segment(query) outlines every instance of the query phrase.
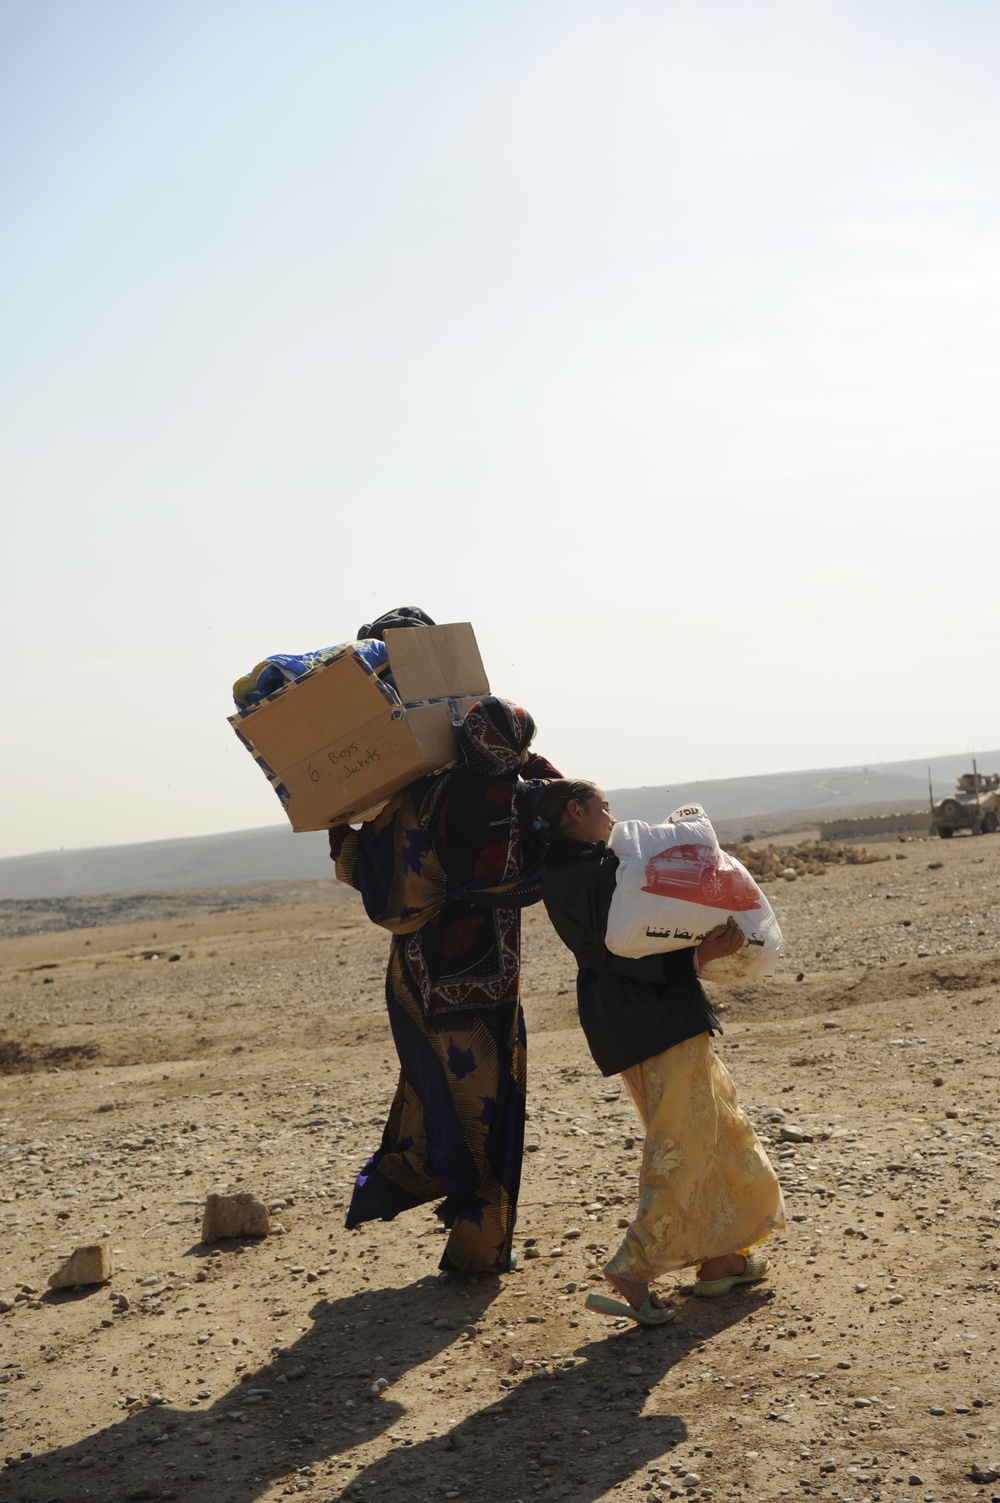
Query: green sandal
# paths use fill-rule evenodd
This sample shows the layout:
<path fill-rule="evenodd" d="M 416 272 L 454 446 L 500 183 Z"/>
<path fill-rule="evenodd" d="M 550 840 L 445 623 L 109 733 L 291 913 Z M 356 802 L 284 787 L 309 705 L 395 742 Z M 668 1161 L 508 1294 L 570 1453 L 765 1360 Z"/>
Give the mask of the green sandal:
<path fill-rule="evenodd" d="M 693 1295 L 701 1297 L 718 1297 L 729 1293 L 735 1286 L 759 1281 L 767 1275 L 769 1268 L 769 1260 L 761 1255 L 744 1254 L 745 1267 L 743 1273 L 712 1281 L 696 1280 L 690 1291 Z"/>
<path fill-rule="evenodd" d="M 585 1301 L 585 1307 L 606 1314 L 628 1318 L 642 1325 L 652 1326 L 665 1324 L 675 1319 L 675 1310 L 660 1303 L 656 1295 L 648 1293 L 641 1306 L 636 1308 L 623 1301 L 618 1300 L 596 1293 L 589 1293 Z"/>

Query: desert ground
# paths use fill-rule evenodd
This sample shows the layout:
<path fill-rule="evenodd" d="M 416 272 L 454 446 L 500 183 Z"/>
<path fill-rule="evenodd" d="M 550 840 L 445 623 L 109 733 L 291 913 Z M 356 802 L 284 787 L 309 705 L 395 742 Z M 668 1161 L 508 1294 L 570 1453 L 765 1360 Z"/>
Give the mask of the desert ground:
<path fill-rule="evenodd" d="M 726 1029 L 717 1044 L 780 1171 L 790 1216 L 786 1233 L 771 1240 L 772 1276 L 718 1300 L 697 1300 L 667 1279 L 677 1321 L 650 1331 L 586 1311 L 584 1301 L 632 1209 L 640 1145 L 635 1114 L 619 1080 L 597 1074 L 575 1020 L 572 965 L 537 908 L 525 915 L 524 1000 L 530 1040 L 528 1141 L 518 1231 L 521 1268 L 503 1279 L 440 1285 L 435 1276 L 442 1239 L 431 1206 L 348 1234 L 343 1215 L 353 1178 L 378 1140 L 396 1072 L 381 996 L 387 937 L 367 923 L 358 900 L 329 881 L 56 905 L 56 917 L 4 904 L 7 926 L 32 931 L 0 940 L 0 1491 L 5 1503 L 173 1498 L 192 1503 L 247 1503 L 288 1497 L 361 1500 L 700 1499 L 966 1500 L 1000 1498 L 1000 1193 L 997 1166 L 1000 1108 L 1000 837 L 899 841 L 873 849 L 883 860 L 766 885 L 787 940 L 779 974 L 757 989 L 712 988 Z M 268 1204 L 275 1226 L 266 1239 L 200 1244 L 202 1202 L 214 1190 L 251 1190 Z M 47 1279 L 73 1247 L 110 1235 L 118 1268 L 108 1285 L 48 1293 Z"/>

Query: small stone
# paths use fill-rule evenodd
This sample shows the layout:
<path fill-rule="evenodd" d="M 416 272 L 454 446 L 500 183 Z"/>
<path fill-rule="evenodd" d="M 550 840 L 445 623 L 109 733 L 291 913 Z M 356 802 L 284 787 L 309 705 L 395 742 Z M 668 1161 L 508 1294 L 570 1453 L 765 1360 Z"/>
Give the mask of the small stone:
<path fill-rule="evenodd" d="M 108 1281 L 114 1272 L 112 1248 L 109 1238 L 100 1242 L 81 1246 L 75 1249 L 71 1256 L 49 1277 L 48 1286 L 53 1289 L 95 1285 Z"/>
<path fill-rule="evenodd" d="M 681 1477 L 681 1485 L 686 1488 L 694 1488 L 700 1485 L 701 1479 L 700 1474 L 690 1472 Z"/>
<path fill-rule="evenodd" d="M 784 1124 L 779 1127 L 779 1140 L 794 1143 L 805 1143 L 812 1142 L 812 1137 L 801 1128 L 792 1124 Z"/>
<path fill-rule="evenodd" d="M 866 1398 L 858 1397 L 854 1401 L 854 1405 L 857 1409 L 872 1407 L 872 1401 Z"/>
<path fill-rule="evenodd" d="M 571 1240 L 578 1239 L 582 1234 L 581 1229 L 575 1226 L 571 1226 L 564 1231 L 563 1236 L 563 1240 Z"/>
<path fill-rule="evenodd" d="M 389 1381 L 383 1377 L 375 1379 L 369 1386 L 368 1392 L 373 1397 L 377 1397 L 389 1387 Z"/>
<path fill-rule="evenodd" d="M 855 1292 L 859 1293 L 863 1293 L 867 1291 L 868 1287 L 867 1283 L 861 1282 L 855 1283 Z"/>
<path fill-rule="evenodd" d="M 836 1464 L 834 1460 L 829 1459 L 822 1462 L 819 1467 L 820 1473 L 832 1473 L 836 1471 Z"/>
<path fill-rule="evenodd" d="M 15 1308 L 14 1301 L 6 1298 L 0 1298 L 0 1313 L 7 1313 Z"/>
<path fill-rule="evenodd" d="M 932 1083 L 936 1087 L 941 1087 L 944 1083 L 944 1079 L 940 1076 L 935 1076 Z"/>
<path fill-rule="evenodd" d="M 202 1243 L 210 1243 L 220 1239 L 250 1236 L 266 1237 L 271 1229 L 267 1207 L 248 1191 L 235 1194 L 208 1194 L 202 1224 L 201 1237 Z"/>
<path fill-rule="evenodd" d="M 214 1436 L 212 1430 L 204 1430 L 197 1435 L 196 1439 L 196 1443 L 200 1445 L 207 1445 L 212 1443 Z"/>
<path fill-rule="evenodd" d="M 1000 1480 L 1000 1467 L 988 1465 L 984 1467 L 977 1463 L 972 1466 L 970 1474 L 971 1480 L 978 1483 L 990 1483 Z"/>
<path fill-rule="evenodd" d="M 910 1472 L 908 1480 L 908 1485 L 913 1486 L 919 1486 L 923 1485 L 923 1478 L 918 1474 L 914 1472 Z"/>
<path fill-rule="evenodd" d="M 944 1408 L 936 1405 L 930 1406 L 928 1411 L 931 1415 L 940 1417 L 945 1414 Z"/>

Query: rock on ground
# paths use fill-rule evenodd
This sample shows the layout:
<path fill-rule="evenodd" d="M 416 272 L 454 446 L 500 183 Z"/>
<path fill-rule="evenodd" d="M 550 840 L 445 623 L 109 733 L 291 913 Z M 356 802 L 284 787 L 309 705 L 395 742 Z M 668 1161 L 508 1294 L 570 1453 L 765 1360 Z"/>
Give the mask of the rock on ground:
<path fill-rule="evenodd" d="M 268 1235 L 270 1228 L 269 1216 L 266 1206 L 250 1193 L 242 1192 L 234 1194 L 213 1193 L 208 1196 L 203 1217 L 201 1238 L 203 1243 L 210 1243 L 221 1239 Z"/>
<path fill-rule="evenodd" d="M 102 1284 L 109 1280 L 114 1272 L 113 1256 L 110 1240 L 105 1239 L 100 1242 L 77 1247 L 71 1255 L 49 1278 L 48 1285 L 53 1289 Z"/>

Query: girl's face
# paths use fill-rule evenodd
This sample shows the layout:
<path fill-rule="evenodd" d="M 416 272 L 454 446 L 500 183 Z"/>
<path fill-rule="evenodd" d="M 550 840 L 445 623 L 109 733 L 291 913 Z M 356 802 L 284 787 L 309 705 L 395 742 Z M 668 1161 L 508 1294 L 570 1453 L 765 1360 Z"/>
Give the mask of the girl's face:
<path fill-rule="evenodd" d="M 585 801 L 571 800 L 567 807 L 564 831 L 574 838 L 592 844 L 607 841 L 616 821 L 610 813 L 607 800 L 602 792 L 591 796 Z"/>

